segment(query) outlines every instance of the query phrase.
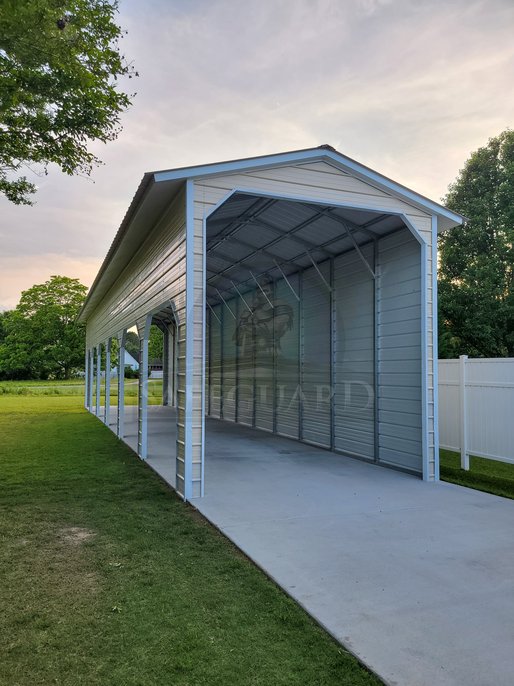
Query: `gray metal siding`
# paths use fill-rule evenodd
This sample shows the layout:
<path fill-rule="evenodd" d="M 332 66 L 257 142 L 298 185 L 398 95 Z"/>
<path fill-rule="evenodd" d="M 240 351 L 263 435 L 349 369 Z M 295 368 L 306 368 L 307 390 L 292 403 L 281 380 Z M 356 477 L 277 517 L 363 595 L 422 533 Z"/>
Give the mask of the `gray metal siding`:
<path fill-rule="evenodd" d="M 221 306 L 217 305 L 213 307 L 215 315 L 211 314 L 209 332 L 210 337 L 209 344 L 210 351 L 209 370 L 209 411 L 210 415 L 217 418 L 221 418 L 221 374 L 222 370 L 221 359 L 221 335 L 222 327 L 219 320 L 222 320 Z"/>
<path fill-rule="evenodd" d="M 238 327 L 238 358 L 237 369 L 238 377 L 237 410 L 237 421 L 245 425 L 254 426 L 255 369 L 253 345 L 253 336 L 251 332 L 251 328 L 243 324 L 248 316 L 246 308 L 238 298 L 231 301 L 228 301 L 232 310 L 236 312 Z"/>
<path fill-rule="evenodd" d="M 299 352 L 299 304 L 285 280 L 278 280 L 275 285 L 275 347 L 276 351 L 275 360 L 275 381 L 276 433 L 294 438 L 299 438 L 300 391 L 299 387 L 300 379 Z M 298 275 L 293 275 L 288 279 L 294 289 L 299 292 L 300 279 Z"/>
<path fill-rule="evenodd" d="M 379 377 L 378 418 L 379 462 L 412 470 L 421 473 L 422 469 L 422 417 L 421 396 L 422 392 L 421 339 L 421 270 L 420 245 L 406 229 L 379 240 L 378 248 L 378 361 Z"/>
<path fill-rule="evenodd" d="M 356 252 L 354 251 L 340 256 L 334 260 L 334 293 L 336 320 L 336 328 L 334 360 L 334 449 L 372 460 L 375 455 L 374 384 L 374 280 Z M 373 244 L 363 247 L 363 256 L 373 265 Z"/>
<path fill-rule="evenodd" d="M 302 273 L 302 303 L 301 333 L 303 354 L 301 361 L 301 367 L 303 399 L 303 412 L 301 430 L 301 436 L 306 441 L 327 447 L 331 447 L 331 367 L 330 363 L 331 351 L 331 303 L 329 291 L 314 267 Z M 326 262 L 318 266 L 324 278 L 330 281 L 330 262 Z"/>
<path fill-rule="evenodd" d="M 237 381 L 236 358 L 236 346 L 235 339 L 236 321 L 225 306 L 222 311 L 223 316 L 222 320 L 223 324 L 222 335 L 222 418 L 231 421 L 235 421 L 236 417 L 236 385 Z"/>
<path fill-rule="evenodd" d="M 254 347 L 255 353 L 255 427 L 269 431 L 274 431 L 275 397 L 275 379 L 274 374 L 275 362 L 274 345 L 275 341 L 274 328 L 274 310 L 264 298 L 259 290 L 255 290 L 253 296 L 252 307 L 258 307 L 259 315 L 255 327 Z M 274 294 L 272 288 L 268 296 L 274 303 Z"/>

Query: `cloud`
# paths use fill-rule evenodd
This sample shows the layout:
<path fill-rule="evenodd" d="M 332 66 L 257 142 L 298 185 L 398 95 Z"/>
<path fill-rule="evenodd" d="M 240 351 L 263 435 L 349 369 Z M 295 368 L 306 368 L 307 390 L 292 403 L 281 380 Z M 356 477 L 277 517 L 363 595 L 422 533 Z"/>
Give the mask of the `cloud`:
<path fill-rule="evenodd" d="M 84 275 L 104 257 L 144 171 L 250 156 L 329 143 L 354 158 L 438 201 L 471 152 L 514 122 L 514 90 L 511 86 L 514 69 L 514 4 L 509 0 L 455 0 L 441 4 L 440 0 L 261 0 L 257 4 L 230 0 L 124 1 L 120 21 L 129 31 L 124 47 L 142 76 L 134 83 L 138 94 L 131 109 L 123 117 L 124 129 L 118 141 L 105 146 L 99 144 L 92 147 L 105 163 L 88 179 L 67 177 L 55 169 L 39 181 L 40 188 L 35 208 L 16 208 L 0 200 L 1 256 L 23 266 L 23 282 L 1 274 L 2 294 L 8 277 L 13 300 L 20 295 L 16 290 L 41 280 L 41 267 L 51 254 L 55 271 L 62 273 L 71 268 Z"/>

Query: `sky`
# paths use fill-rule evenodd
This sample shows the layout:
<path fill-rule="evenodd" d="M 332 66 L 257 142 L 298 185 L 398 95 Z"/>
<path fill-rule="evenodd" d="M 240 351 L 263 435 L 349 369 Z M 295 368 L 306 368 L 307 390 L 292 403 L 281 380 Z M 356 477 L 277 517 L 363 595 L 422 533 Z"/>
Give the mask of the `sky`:
<path fill-rule="evenodd" d="M 120 0 L 119 24 L 129 31 L 122 48 L 141 76 L 126 87 L 138 90 L 131 108 L 122 116 L 123 131 L 115 142 L 90 146 L 104 163 L 90 177 L 68 177 L 52 166 L 48 176 L 31 178 L 39 187 L 34 207 L 15 206 L 0 197 L 0 310 L 15 307 L 22 291 L 56 274 L 77 278 L 90 287 L 144 172 L 330 144 L 345 154 L 439 202 L 471 153 L 507 128 L 514 128 L 514 0 L 143 0 Z"/>

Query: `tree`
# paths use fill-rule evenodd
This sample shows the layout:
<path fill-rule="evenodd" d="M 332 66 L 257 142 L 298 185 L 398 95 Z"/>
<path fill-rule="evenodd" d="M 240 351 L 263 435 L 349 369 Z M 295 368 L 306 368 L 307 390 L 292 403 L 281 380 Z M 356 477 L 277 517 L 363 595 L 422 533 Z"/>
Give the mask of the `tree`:
<path fill-rule="evenodd" d="M 514 356 L 514 132 L 508 130 L 489 140 L 487 145 L 473 153 L 450 188 L 445 200 L 447 206 L 467 217 L 466 225 L 441 235 L 439 239 L 439 285 L 440 329 L 439 344 L 441 357 L 455 357 L 462 354 L 478 357 Z"/>
<path fill-rule="evenodd" d="M 158 360 L 162 362 L 163 354 L 163 333 L 156 325 L 152 325 L 150 328 L 149 344 L 148 355 L 150 360 Z"/>
<path fill-rule="evenodd" d="M 134 331 L 128 331 L 126 336 L 125 347 L 127 351 L 137 362 L 139 359 L 139 338 L 138 334 Z"/>
<path fill-rule="evenodd" d="M 131 96 L 117 89 L 117 78 L 138 76 L 119 51 L 119 42 L 124 33 L 114 20 L 118 10 L 118 0 L 0 0 L 0 192 L 15 204 L 32 204 L 30 196 L 37 188 L 24 176 L 13 178 L 23 168 L 41 164 L 45 174 L 48 163 L 55 163 L 67 174 L 90 174 L 93 166 L 101 161 L 87 149 L 90 141 L 108 142 L 115 139 L 120 131 L 120 115 L 130 104 Z"/>
<path fill-rule="evenodd" d="M 4 339 L 0 343 L 0 373 L 5 378 L 69 378 L 74 370 L 83 368 L 85 349 L 85 330 L 83 325 L 76 322 L 76 317 L 85 299 L 87 289 L 76 279 L 60 276 L 52 276 L 48 281 L 24 291 L 17 307 L 6 316 L 3 321 Z"/>

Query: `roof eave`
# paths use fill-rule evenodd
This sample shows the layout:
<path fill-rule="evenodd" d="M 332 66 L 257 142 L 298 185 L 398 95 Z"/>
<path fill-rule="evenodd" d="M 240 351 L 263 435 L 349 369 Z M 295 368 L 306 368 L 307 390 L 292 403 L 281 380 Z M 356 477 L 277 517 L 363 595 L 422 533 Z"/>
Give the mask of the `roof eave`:
<path fill-rule="evenodd" d="M 140 183 L 118 230 L 97 274 L 84 303 L 76 318 L 77 322 L 84 322 L 87 314 L 92 296 L 97 286 L 101 280 L 130 225 L 131 221 L 144 199 L 150 187 L 154 181 L 154 176 L 153 172 L 145 172 Z"/>

